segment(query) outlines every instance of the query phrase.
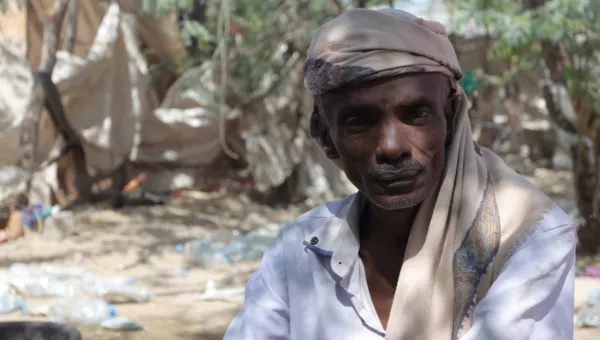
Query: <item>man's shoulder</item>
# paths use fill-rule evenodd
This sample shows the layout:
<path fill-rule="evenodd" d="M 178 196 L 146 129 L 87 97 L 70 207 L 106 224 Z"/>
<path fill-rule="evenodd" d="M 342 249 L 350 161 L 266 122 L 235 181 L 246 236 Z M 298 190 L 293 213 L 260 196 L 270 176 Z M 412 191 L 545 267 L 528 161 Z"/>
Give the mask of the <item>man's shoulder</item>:
<path fill-rule="evenodd" d="M 542 232 L 558 228 L 575 228 L 575 222 L 562 208 L 555 204 L 555 205 L 548 210 L 544 215 L 538 224 L 537 229 Z"/>
<path fill-rule="evenodd" d="M 339 200 L 329 201 L 316 207 L 301 215 L 295 221 L 311 220 L 309 219 L 331 218 L 337 216 L 347 205 L 351 203 L 356 194 L 352 194 Z"/>
<path fill-rule="evenodd" d="M 352 194 L 339 200 L 329 201 L 314 208 L 299 216 L 286 227 L 284 232 L 294 239 L 311 234 L 318 228 L 324 227 L 333 219 L 339 216 L 339 215 L 352 201 L 356 194 Z"/>

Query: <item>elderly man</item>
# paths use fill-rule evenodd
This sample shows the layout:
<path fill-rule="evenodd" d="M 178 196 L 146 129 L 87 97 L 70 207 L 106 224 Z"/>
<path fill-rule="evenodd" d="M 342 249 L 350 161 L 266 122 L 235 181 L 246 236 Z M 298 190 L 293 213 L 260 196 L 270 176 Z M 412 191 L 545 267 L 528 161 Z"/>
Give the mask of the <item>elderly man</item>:
<path fill-rule="evenodd" d="M 245 305 L 228 329 L 225 340 L 277 339 L 504 340 L 550 340 L 573 339 L 575 234 L 574 225 L 567 215 L 539 190 L 506 166 L 494 153 L 473 143 L 467 111 L 467 99 L 457 83 L 462 75 L 455 53 L 442 24 L 421 19 L 399 10 L 356 10 L 345 12 L 315 31 L 305 66 L 305 84 L 315 98 L 315 111 L 311 119 L 311 133 L 329 158 L 341 168 L 359 191 L 356 195 L 322 205 L 299 217 L 293 225 L 282 231 L 247 284 Z"/>

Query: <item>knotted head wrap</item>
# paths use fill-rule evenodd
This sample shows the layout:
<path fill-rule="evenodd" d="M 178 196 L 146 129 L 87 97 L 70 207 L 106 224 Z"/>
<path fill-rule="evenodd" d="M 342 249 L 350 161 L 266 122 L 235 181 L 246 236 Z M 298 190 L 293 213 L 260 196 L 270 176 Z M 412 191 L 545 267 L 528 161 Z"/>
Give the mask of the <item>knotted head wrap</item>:
<path fill-rule="evenodd" d="M 437 22 L 424 20 L 401 10 L 387 9 L 377 11 L 361 9 L 356 9 L 345 12 L 322 26 L 314 32 L 312 42 L 308 50 L 308 57 L 305 63 L 305 85 L 313 95 L 318 95 L 345 85 L 361 82 L 371 79 L 405 73 L 424 72 L 442 72 L 457 82 L 463 77 L 456 54 L 443 25 Z"/>

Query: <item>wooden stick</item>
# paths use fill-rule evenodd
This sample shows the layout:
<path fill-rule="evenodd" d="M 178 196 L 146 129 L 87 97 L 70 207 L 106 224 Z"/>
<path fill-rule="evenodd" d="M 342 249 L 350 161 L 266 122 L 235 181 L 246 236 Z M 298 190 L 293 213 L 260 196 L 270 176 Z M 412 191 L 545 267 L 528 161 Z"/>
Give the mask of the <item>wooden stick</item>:
<path fill-rule="evenodd" d="M 77 23 L 79 4 L 79 0 L 69 0 L 68 9 L 68 16 L 67 20 L 68 20 L 66 31 L 64 39 L 63 49 L 69 53 L 73 53 L 75 45 L 75 40 L 77 28 Z"/>

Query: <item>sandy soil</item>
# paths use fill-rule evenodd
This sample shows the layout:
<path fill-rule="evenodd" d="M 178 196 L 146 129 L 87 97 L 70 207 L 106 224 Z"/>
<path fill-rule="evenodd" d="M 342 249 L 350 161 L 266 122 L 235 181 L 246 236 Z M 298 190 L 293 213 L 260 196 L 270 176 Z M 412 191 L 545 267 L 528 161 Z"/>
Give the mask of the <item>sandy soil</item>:
<path fill-rule="evenodd" d="M 97 275 L 108 276 L 132 275 L 153 291 L 154 297 L 150 303 L 118 305 L 119 315 L 144 323 L 145 330 L 134 332 L 120 332 L 92 329 L 81 329 L 84 339 L 112 340 L 121 339 L 141 340 L 152 339 L 221 339 L 228 324 L 240 308 L 243 297 L 226 301 L 211 301 L 199 300 L 207 280 L 214 280 L 218 287 L 242 287 L 259 262 L 254 262 L 208 268 L 191 268 L 188 277 L 167 277 L 160 275 L 167 270 L 183 266 L 182 258 L 175 250 L 176 244 L 217 231 L 238 229 L 246 230 L 295 217 L 308 207 L 295 207 L 277 210 L 254 204 L 243 197 L 232 198 L 226 195 L 193 193 L 173 200 L 168 205 L 149 207 L 130 207 L 117 212 L 98 209 L 78 212 L 76 216 L 77 222 L 77 234 L 59 242 L 45 240 L 32 236 L 9 245 L 0 246 L 0 280 L 10 264 L 18 261 L 32 264 L 47 263 L 63 266 L 84 266 L 93 270 Z M 551 195 L 568 211 L 573 208 L 569 173 L 540 171 L 531 179 Z M 591 288 L 600 288 L 600 279 L 581 278 L 577 282 L 577 304 L 581 305 Z M 576 330 L 576 340 L 590 340 L 600 338 L 600 330 Z M 23 316 L 18 313 L 0 316 L 0 320 L 24 320 Z"/>

